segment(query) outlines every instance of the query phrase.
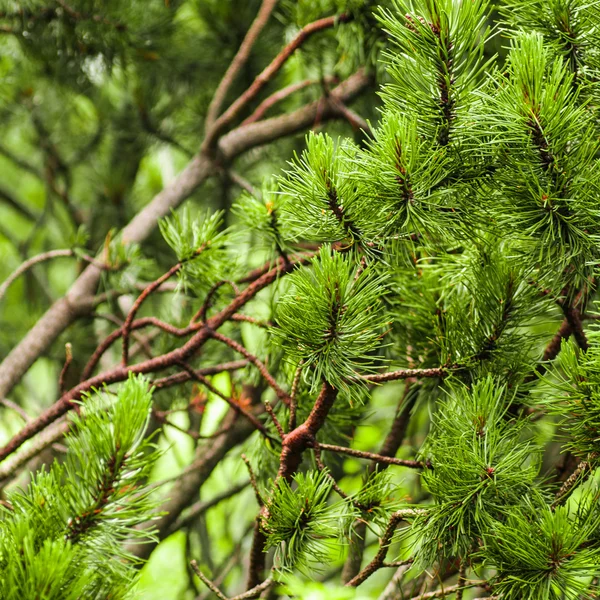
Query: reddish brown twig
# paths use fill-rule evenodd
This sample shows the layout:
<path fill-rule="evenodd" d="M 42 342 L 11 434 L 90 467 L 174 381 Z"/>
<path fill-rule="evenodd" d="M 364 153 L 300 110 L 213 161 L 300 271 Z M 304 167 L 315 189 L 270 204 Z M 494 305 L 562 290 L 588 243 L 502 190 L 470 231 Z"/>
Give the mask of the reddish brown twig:
<path fill-rule="evenodd" d="M 266 411 L 269 415 L 274 424 L 277 431 L 281 440 L 283 440 L 285 436 L 285 433 L 269 401 L 268 400 L 264 402 Z"/>
<path fill-rule="evenodd" d="M 246 322 L 262 328 L 268 329 L 274 327 L 274 323 L 269 322 L 260 320 L 246 315 L 240 314 L 236 314 L 232 316 L 231 320 L 235 322 Z"/>
<path fill-rule="evenodd" d="M 65 346 L 65 351 L 66 355 L 65 362 L 62 368 L 59 378 L 58 386 L 60 395 L 64 394 L 65 390 L 66 382 L 66 376 L 69 368 L 72 362 L 72 345 L 68 342 Z"/>
<path fill-rule="evenodd" d="M 282 443 L 282 450 L 280 456 L 280 464 L 275 486 L 279 478 L 291 479 L 301 463 L 303 452 L 314 443 L 315 436 L 324 424 L 327 416 L 337 396 L 337 390 L 328 383 L 324 381 L 319 395 L 306 421 L 284 436 Z M 264 549 L 266 538 L 261 528 L 261 522 L 266 516 L 264 507 L 258 515 L 250 555 L 250 564 L 247 587 L 252 588 L 262 581 L 265 568 L 265 558 Z"/>
<path fill-rule="evenodd" d="M 239 294 L 239 290 L 237 286 L 234 282 L 227 280 L 221 280 L 213 285 L 209 291 L 202 306 L 192 318 L 190 322 L 192 324 L 198 321 L 205 322 L 208 309 L 212 306 L 212 302 L 213 298 L 216 293 L 222 286 L 226 284 L 230 285 L 233 289 L 236 295 Z"/>
<path fill-rule="evenodd" d="M 411 413 L 418 397 L 418 389 L 415 389 L 415 379 L 406 379 L 403 393 L 399 400 L 395 418 L 381 447 L 379 455 L 394 458 L 403 441 L 410 421 Z M 359 517 L 354 523 L 349 546 L 349 552 L 342 571 L 342 580 L 344 584 L 350 581 L 360 572 L 364 551 L 367 521 Z M 378 467 L 382 470 L 388 468 L 386 463 L 371 462 L 367 473 L 372 474 Z"/>
<path fill-rule="evenodd" d="M 185 328 L 177 328 L 154 317 L 144 317 L 134 321 L 130 325 L 129 332 L 151 326 L 156 327 L 176 337 L 184 337 L 197 331 L 202 327 L 202 323 L 189 326 Z M 91 376 L 100 359 L 104 354 L 123 334 L 123 328 L 121 327 L 110 334 L 104 339 L 91 356 L 82 373 L 81 380 L 83 381 Z"/>
<path fill-rule="evenodd" d="M 378 454 L 330 444 L 319 443 L 320 449 L 344 454 L 355 457 L 374 461 L 385 464 L 401 466 L 418 469 L 421 469 L 427 466 L 423 462 L 415 460 L 405 460 Z"/>
<path fill-rule="evenodd" d="M 200 375 L 188 365 L 182 361 L 179 364 L 191 377 L 206 387 L 209 391 L 218 396 L 230 405 L 235 411 L 240 413 L 252 423 L 254 427 L 266 437 L 271 438 L 270 434 L 263 424 L 250 412 L 245 409 L 240 403 L 235 401 L 212 385 L 204 376 Z"/>
<path fill-rule="evenodd" d="M 438 368 L 422 369 L 404 369 L 391 372 L 368 375 L 362 377 L 362 379 L 373 383 L 384 383 L 382 382 L 414 378 L 426 378 L 445 377 L 448 373 L 447 369 L 443 367 Z"/>
<path fill-rule="evenodd" d="M 207 131 L 213 124 L 217 118 L 227 94 L 234 80 L 247 61 L 249 57 L 251 50 L 268 20 L 278 0 L 263 0 L 256 16 L 245 36 L 237 52 L 226 71 L 214 94 L 207 111 L 206 122 Z"/>
<path fill-rule="evenodd" d="M 277 383 L 264 364 L 255 356 L 251 353 L 243 346 L 237 342 L 215 331 L 211 331 L 210 335 L 215 339 L 224 343 L 248 359 L 251 363 L 255 365 L 265 380 L 274 391 L 279 399 L 287 405 L 290 405 L 290 397 Z"/>
<path fill-rule="evenodd" d="M 123 345 L 122 354 L 122 366 L 126 366 L 128 362 L 129 338 L 129 333 L 136 314 L 143 302 L 166 281 L 179 272 L 185 263 L 200 255 L 207 245 L 203 244 L 196 250 L 190 258 L 185 261 L 181 261 L 175 265 L 159 278 L 146 287 L 146 288 L 138 297 L 134 303 L 126 318 L 122 328 Z"/>
<path fill-rule="evenodd" d="M 210 333 L 227 321 L 234 314 L 261 290 L 271 284 L 281 275 L 291 271 L 296 267 L 297 263 L 292 263 L 288 265 L 281 265 L 264 274 L 242 291 L 231 303 L 202 326 L 189 341 L 179 348 L 163 355 L 145 361 L 135 365 L 127 366 L 121 365 L 109 371 L 90 378 L 82 382 L 67 392 L 52 406 L 46 410 L 34 420 L 24 426 L 22 430 L 13 436 L 4 447 L 0 449 L 0 461 L 3 460 L 28 440 L 74 407 L 74 401 L 79 400 L 83 393 L 95 388 L 123 381 L 132 373 L 137 374 L 147 374 L 162 370 L 186 360 L 196 353 L 206 342 L 211 337 Z"/>
<path fill-rule="evenodd" d="M 320 19 L 303 27 L 295 37 L 255 79 L 248 89 L 232 103 L 228 109 L 216 120 L 207 134 L 202 147 L 204 153 L 212 151 L 221 133 L 240 113 L 243 108 L 253 99 L 281 68 L 293 53 L 314 34 L 334 26 L 339 23 L 344 23 L 352 20 L 352 15 L 344 13 L 340 15 Z"/>
<path fill-rule="evenodd" d="M 328 471 L 321 458 L 320 446 L 317 442 L 313 442 L 313 448 L 314 456 L 317 467 L 320 472 L 324 474 L 331 483 L 333 489 L 343 499 L 351 503 L 360 510 L 367 511 L 369 507 L 353 499 L 341 489 L 334 477 Z"/>
<path fill-rule="evenodd" d="M 264 502 L 260 493 L 257 482 L 256 476 L 253 470 L 249 460 L 245 454 L 242 454 L 241 456 L 249 472 L 250 480 L 251 485 L 254 491 L 257 502 L 260 507 L 264 506 Z"/>
<path fill-rule="evenodd" d="M 233 361 L 209 367 L 205 367 L 195 370 L 196 375 L 207 376 L 229 371 L 235 371 L 243 368 L 248 365 L 248 360 L 240 360 L 238 361 Z M 194 378 L 188 371 L 183 371 L 173 375 L 152 381 L 152 385 L 157 389 L 161 389 L 184 383 Z"/>
<path fill-rule="evenodd" d="M 380 541 L 378 552 L 372 560 L 362 571 L 345 585 L 351 587 L 356 587 L 362 583 L 375 572 L 383 566 L 394 533 L 397 527 L 401 522 L 413 517 L 426 513 L 426 511 L 421 509 L 405 509 L 394 512 Z"/>
<path fill-rule="evenodd" d="M 281 89 L 269 96 L 259 104 L 252 114 L 241 123 L 242 126 L 250 124 L 260 120 L 264 116 L 266 112 L 276 104 L 296 92 L 309 86 L 317 84 L 322 82 L 315 80 L 308 79 L 303 81 L 292 84 Z M 326 84 L 337 83 L 339 79 L 335 76 L 331 77 L 328 77 L 323 80 Z"/>
<path fill-rule="evenodd" d="M 186 429 L 168 420 L 165 414 L 161 411 L 153 410 L 152 413 L 156 420 L 162 425 L 172 428 L 191 437 L 196 440 L 204 438 L 204 436 L 201 436 L 198 432 Z"/>

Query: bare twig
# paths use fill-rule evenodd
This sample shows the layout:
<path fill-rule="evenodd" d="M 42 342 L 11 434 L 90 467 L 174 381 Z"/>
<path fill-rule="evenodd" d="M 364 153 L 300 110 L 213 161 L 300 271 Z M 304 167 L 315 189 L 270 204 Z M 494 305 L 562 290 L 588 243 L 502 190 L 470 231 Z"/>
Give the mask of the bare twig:
<path fill-rule="evenodd" d="M 263 0 L 259 9 L 258 13 L 247 32 L 237 52 L 226 71 L 214 94 L 207 111 L 206 122 L 206 129 L 211 128 L 219 115 L 227 94 L 236 77 L 246 63 L 250 55 L 251 50 L 268 20 L 277 3 L 278 0 Z"/>
<path fill-rule="evenodd" d="M 180 362 L 181 367 L 190 374 L 190 376 L 208 389 L 214 394 L 226 401 L 233 409 L 241 414 L 251 422 L 257 430 L 261 432 L 265 437 L 270 438 L 271 436 L 262 423 L 250 412 L 243 407 L 241 403 L 237 402 L 213 386 L 205 377 L 201 375 L 184 362 Z"/>
<path fill-rule="evenodd" d="M 440 366 L 439 368 L 421 369 L 406 369 L 385 373 L 381 373 L 364 376 L 362 379 L 374 383 L 381 383 L 389 381 L 416 378 L 428 378 L 443 377 L 447 375 L 448 370 Z"/>
<path fill-rule="evenodd" d="M 387 456 L 383 456 L 378 454 L 330 444 L 319 443 L 319 447 L 323 450 L 326 450 L 360 458 L 371 460 L 381 463 L 419 469 L 423 468 L 427 466 L 423 462 L 414 460 L 405 460 Z"/>
<path fill-rule="evenodd" d="M 257 502 L 260 507 L 264 506 L 264 502 L 260 493 L 257 482 L 256 476 L 253 470 L 249 460 L 245 454 L 242 454 L 241 456 L 249 472 L 250 482 L 254 491 Z"/>
<path fill-rule="evenodd" d="M 274 378 L 269 372 L 266 366 L 256 356 L 251 353 L 243 346 L 237 342 L 215 331 L 210 332 L 210 334 L 214 339 L 224 343 L 237 352 L 241 354 L 256 366 L 262 376 L 269 385 L 275 392 L 278 398 L 283 401 L 286 405 L 290 405 L 290 397 L 279 385 Z"/>
<path fill-rule="evenodd" d="M 337 16 L 328 17 L 318 20 L 303 27 L 295 37 L 255 79 L 248 89 L 216 120 L 207 133 L 202 147 L 204 151 L 210 151 L 214 146 L 220 134 L 239 115 L 242 110 L 262 89 L 275 75 L 298 48 L 304 44 L 309 37 L 318 32 L 332 27 L 339 23 L 345 23 L 352 19 L 351 14 L 345 13 Z"/>
<path fill-rule="evenodd" d="M 122 365 L 126 366 L 128 362 L 129 336 L 131 325 L 142 303 L 157 289 L 166 281 L 181 270 L 185 262 L 192 260 L 198 256 L 204 251 L 206 244 L 202 244 L 199 248 L 196 249 L 192 256 L 185 261 L 181 261 L 172 267 L 164 274 L 148 286 L 138 297 L 134 303 L 126 318 L 122 328 L 123 347 L 122 352 Z"/>
<path fill-rule="evenodd" d="M 266 410 L 274 424 L 277 431 L 281 440 L 283 440 L 285 436 L 285 433 L 269 401 L 267 399 L 264 403 Z"/>
<path fill-rule="evenodd" d="M 365 568 L 345 585 L 351 587 L 356 587 L 362 583 L 375 572 L 383 566 L 394 533 L 397 527 L 401 522 L 425 513 L 428 511 L 421 509 L 403 509 L 393 513 L 382 537 L 380 541 L 378 552 L 369 564 Z"/>
<path fill-rule="evenodd" d="M 75 255 L 72 249 L 61 249 L 59 250 L 53 250 L 35 256 L 25 261 L 0 285 L 0 301 L 4 296 L 9 286 L 21 275 L 36 265 L 59 257 L 71 257 Z"/>
<path fill-rule="evenodd" d="M 65 382 L 67 373 L 72 361 L 72 346 L 69 342 L 65 346 L 65 352 L 66 356 L 64 364 L 59 377 L 59 391 L 60 395 L 65 394 Z"/>
<path fill-rule="evenodd" d="M 321 83 L 317 80 L 311 80 L 309 79 L 289 85 L 279 90 L 268 97 L 262 102 L 258 106 L 251 115 L 242 122 L 242 125 L 247 125 L 258 121 L 263 117 L 265 113 L 277 103 L 288 97 L 294 93 L 309 86 Z M 334 76 L 323 79 L 326 84 L 336 83 L 339 80 Z"/>
<path fill-rule="evenodd" d="M 212 581 L 205 576 L 199 568 L 197 563 L 194 559 L 190 563 L 193 570 L 200 580 L 221 600 L 229 600 Z"/>

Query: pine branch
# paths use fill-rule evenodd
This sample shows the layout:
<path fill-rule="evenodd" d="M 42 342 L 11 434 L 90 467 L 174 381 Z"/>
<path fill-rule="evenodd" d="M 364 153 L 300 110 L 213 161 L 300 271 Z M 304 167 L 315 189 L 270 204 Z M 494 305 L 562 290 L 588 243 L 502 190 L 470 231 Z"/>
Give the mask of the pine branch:
<path fill-rule="evenodd" d="M 215 331 L 210 333 L 212 338 L 225 344 L 237 352 L 241 354 L 249 361 L 256 366 L 262 376 L 269 385 L 275 392 L 278 398 L 288 406 L 291 402 L 290 397 L 277 383 L 264 364 L 255 356 L 240 344 Z"/>
<path fill-rule="evenodd" d="M 405 509 L 394 512 L 384 533 L 380 540 L 378 552 L 369 564 L 365 568 L 345 585 L 349 587 L 357 587 L 378 570 L 384 566 L 384 562 L 391 543 L 394 532 L 400 523 L 415 516 L 426 514 L 427 511 L 420 509 Z"/>
<path fill-rule="evenodd" d="M 374 461 L 382 464 L 402 466 L 411 468 L 420 469 L 427 467 L 423 462 L 415 460 L 408 460 L 400 459 L 369 452 L 357 450 L 340 446 L 322 443 L 315 444 L 315 447 L 325 450 Z"/>

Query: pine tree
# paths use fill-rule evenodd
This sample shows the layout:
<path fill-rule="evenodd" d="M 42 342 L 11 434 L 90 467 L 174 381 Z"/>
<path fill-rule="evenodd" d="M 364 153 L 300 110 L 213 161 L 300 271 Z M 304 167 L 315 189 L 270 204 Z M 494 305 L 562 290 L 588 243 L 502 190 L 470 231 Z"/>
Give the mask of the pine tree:
<path fill-rule="evenodd" d="M 177 530 L 187 530 L 192 573 L 217 598 L 308 597 L 309 580 L 334 580 L 349 591 L 315 585 L 315 597 L 432 598 L 560 599 L 595 598 L 600 592 L 600 518 L 597 468 L 600 457 L 600 333 L 594 306 L 600 256 L 598 75 L 600 10 L 597 3 L 578 0 L 507 0 L 495 6 L 483 0 L 395 0 L 391 2 L 299 2 L 294 17 L 304 26 L 335 7 L 339 26 L 337 42 L 344 60 L 384 71 L 380 113 L 353 139 L 313 130 L 285 168 L 266 177 L 260 192 L 250 184 L 229 212 L 174 212 L 160 221 L 160 231 L 172 258 L 170 270 L 143 287 L 116 329 L 93 351 L 77 385 L 62 388 L 59 400 L 13 435 L 0 452 L 10 476 L 19 469 L 39 435 L 77 406 L 65 460 L 35 474 L 26 490 L 8 494 L 2 522 L 0 597 L 120 597 L 132 592 L 136 577 L 131 563 Z M 183 428 L 169 417 L 181 407 L 180 386 L 194 384 L 184 431 L 198 443 L 194 460 L 178 477 L 162 505 L 148 484 L 156 454 L 147 425 Z M 216 535 L 203 520 L 196 545 L 192 527 L 208 509 L 248 486 L 254 491 L 253 513 L 236 553 L 249 556 L 230 577 L 214 561 Z M 127 236 L 106 241 L 102 256 L 115 271 L 107 280 L 108 295 L 155 261 L 143 248 L 130 248 Z M 244 92 L 209 125 L 200 158 L 218 161 L 217 140 L 247 109 Z M 225 481 L 242 461 L 231 449 L 242 443 L 249 479 L 208 501 L 197 497 L 213 470 Z M 161 333 L 148 358 L 138 358 L 132 349 L 132 334 L 149 326 Z M 230 407 L 217 428 L 205 428 L 206 412 L 223 400 Z M 381 411 L 388 433 L 369 441 L 366 432 Z M 232 501 L 227 510 L 247 521 L 250 502 Z M 93 390 L 122 383 L 116 398 Z M 118 359 L 118 366 L 97 368 L 103 356 Z M 103 556 L 112 557 L 108 571 L 97 572 Z M 341 113 L 352 122 L 358 117 L 345 105 Z M 163 304 L 156 296 L 174 281 Z"/>

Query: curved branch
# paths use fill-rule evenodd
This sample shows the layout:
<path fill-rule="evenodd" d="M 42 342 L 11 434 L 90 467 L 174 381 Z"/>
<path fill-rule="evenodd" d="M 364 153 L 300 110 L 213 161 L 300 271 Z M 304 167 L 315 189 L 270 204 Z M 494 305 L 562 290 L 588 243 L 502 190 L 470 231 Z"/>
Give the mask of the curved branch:
<path fill-rule="evenodd" d="M 234 80 L 249 58 L 251 50 L 268 20 L 278 0 L 263 0 L 258 13 L 247 32 L 237 52 L 226 71 L 214 94 L 208 109 L 206 119 L 206 129 L 212 127 L 219 114 L 226 96 Z"/>
<path fill-rule="evenodd" d="M 40 355 L 44 353 L 62 332 L 79 317 L 88 313 L 94 306 L 93 297 L 102 271 L 95 265 L 89 265 L 72 285 L 65 296 L 54 303 L 23 339 L 9 354 L 0 365 L 0 398 L 6 396 Z M 314 102 L 291 113 L 235 129 L 223 137 L 219 143 L 220 153 L 225 160 L 230 160 L 251 149 L 310 127 L 319 112 L 321 120 L 341 117 L 339 111 L 330 100 Z M 210 176 L 220 170 L 205 153 L 198 153 L 188 164 L 181 173 L 132 219 L 122 232 L 121 236 L 123 243 L 140 243 L 155 229 L 157 221 L 179 205 Z M 337 96 L 345 102 L 349 102 L 367 88 L 371 80 L 363 71 L 359 71 L 337 86 L 329 96 Z"/>

